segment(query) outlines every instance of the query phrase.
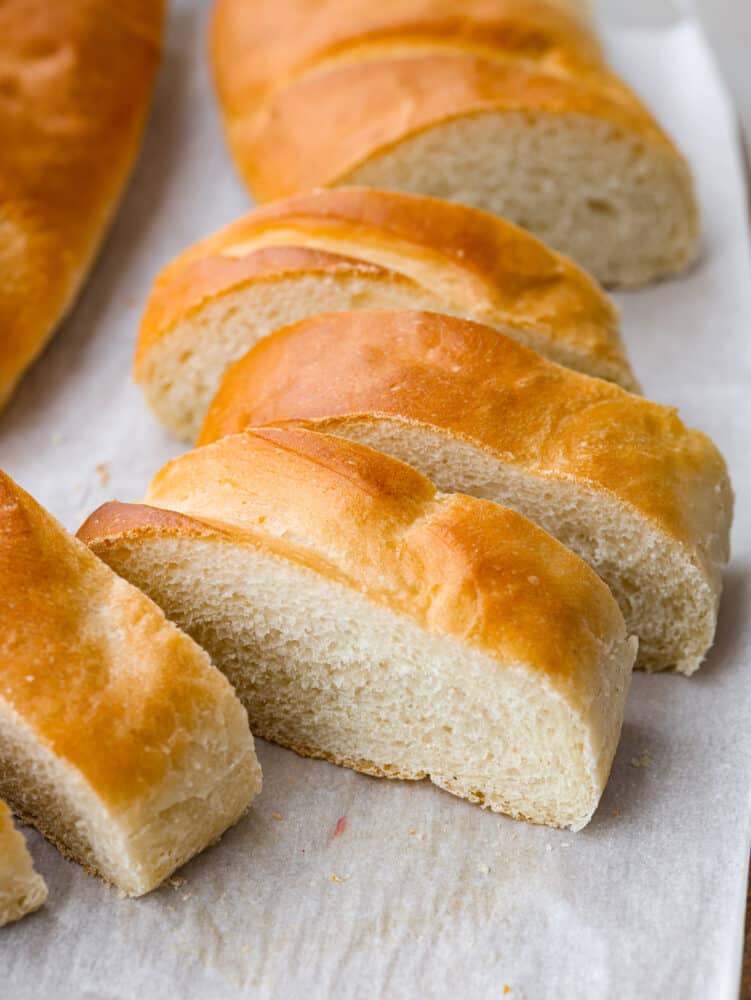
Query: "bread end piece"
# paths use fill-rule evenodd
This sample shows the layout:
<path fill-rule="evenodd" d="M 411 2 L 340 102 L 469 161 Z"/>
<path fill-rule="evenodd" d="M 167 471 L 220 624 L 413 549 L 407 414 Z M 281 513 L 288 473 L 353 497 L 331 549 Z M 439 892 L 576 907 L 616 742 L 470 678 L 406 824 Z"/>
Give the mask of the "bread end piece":
<path fill-rule="evenodd" d="M 6 476 L 0 473 L 0 793 L 20 818 L 34 826 L 69 857 L 134 897 L 149 892 L 238 820 L 261 787 L 261 776 L 245 711 L 225 677 L 212 665 L 206 653 L 176 628 L 148 598 L 116 575 Z"/>
<path fill-rule="evenodd" d="M 31 857 L 21 833 L 15 829 L 10 811 L 7 805 L 0 799 L 0 927 L 17 920 L 40 908 L 47 899 L 48 891 L 44 879 L 35 871 Z"/>

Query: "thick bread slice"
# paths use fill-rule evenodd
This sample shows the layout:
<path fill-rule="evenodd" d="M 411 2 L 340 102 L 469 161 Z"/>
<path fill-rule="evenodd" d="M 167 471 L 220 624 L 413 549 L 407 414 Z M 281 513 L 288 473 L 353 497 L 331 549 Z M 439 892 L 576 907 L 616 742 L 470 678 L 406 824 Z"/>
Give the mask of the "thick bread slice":
<path fill-rule="evenodd" d="M 24 820 L 34 825 L 67 855 L 134 896 L 153 889 L 176 868 L 219 837 L 242 815 L 262 781 L 245 712 L 228 682 L 193 641 L 179 631 L 147 597 L 122 580 L 6 476 L 0 473 L 0 793 Z"/>
<path fill-rule="evenodd" d="M 519 228 L 487 214 L 441 200 L 369 189 L 337 189 L 312 192 L 258 209 L 184 252 L 158 276 L 143 318 L 134 364 L 135 375 L 157 417 L 178 435 L 194 441 L 226 366 L 272 330 L 320 312 L 361 308 L 423 308 L 482 320 L 563 365 L 614 381 L 630 389 L 638 389 L 618 333 L 618 315 L 612 303 L 585 273 Z"/>
<path fill-rule="evenodd" d="M 155 478 L 144 501 L 150 506 L 109 504 L 94 513 L 78 533 L 118 572 L 146 590 L 173 618 L 205 645 L 233 682 L 259 735 L 295 749 L 376 775 L 430 780 L 455 794 L 519 818 L 577 829 L 589 821 L 606 781 L 618 737 L 635 648 L 609 590 L 583 562 L 520 515 L 471 497 L 439 495 L 427 480 L 399 462 L 350 441 L 303 431 L 268 430 L 229 437 L 170 462 Z"/>
<path fill-rule="evenodd" d="M 10 811 L 5 803 L 0 799 L 0 927 L 17 920 L 41 907 L 47 898 L 48 892 L 44 880 L 34 869 L 33 863 L 22 835 L 15 829 Z"/>
<path fill-rule="evenodd" d="M 493 330 L 471 322 L 433 314 L 358 311 L 312 318 L 269 337 L 230 370 L 208 415 L 200 440 L 202 444 L 250 426 L 288 422 L 357 439 L 412 464 L 441 488 L 486 497 L 521 511 L 589 562 L 610 586 L 625 616 L 628 629 L 639 636 L 639 665 L 651 670 L 673 668 L 688 675 L 697 669 L 714 638 L 721 585 L 721 570 L 728 557 L 732 494 L 724 461 L 712 442 L 700 432 L 686 428 L 672 409 L 630 394 L 614 385 L 563 369 Z"/>
<path fill-rule="evenodd" d="M 609 71 L 589 26 L 565 6 L 531 0 L 467 0 L 459 6 L 440 0 L 400 0 L 378 5 L 369 0 L 217 0 L 212 26 L 212 56 L 229 142 L 239 168 L 256 198 L 262 201 L 296 194 L 316 186 L 361 185 L 433 195 L 486 210 L 528 228 L 555 249 L 575 259 L 605 284 L 637 285 L 684 268 L 694 255 L 698 225 L 692 181 L 686 162 L 632 91 Z"/>
<path fill-rule="evenodd" d="M 0 120 L 0 408 L 68 310 L 84 280 L 131 169 L 140 141 L 160 52 L 164 13 L 164 0 L 120 0 L 116 3 L 85 0 L 5 0 L 0 5 L 0 61 L 2 73 Z"/>

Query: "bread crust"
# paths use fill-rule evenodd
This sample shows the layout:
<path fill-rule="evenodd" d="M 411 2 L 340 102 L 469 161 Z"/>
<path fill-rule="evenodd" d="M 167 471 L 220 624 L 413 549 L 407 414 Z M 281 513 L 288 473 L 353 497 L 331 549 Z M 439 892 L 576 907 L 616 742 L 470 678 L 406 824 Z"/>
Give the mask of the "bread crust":
<path fill-rule="evenodd" d="M 370 312 L 366 310 L 313 317 L 266 338 L 229 370 L 208 414 L 198 444 L 205 444 L 252 426 L 287 424 L 332 431 L 350 419 L 367 422 L 385 418 L 434 428 L 479 447 L 500 460 L 552 481 L 574 480 L 632 507 L 668 536 L 685 545 L 714 580 L 728 556 L 732 496 L 724 459 L 706 435 L 682 425 L 676 410 L 630 394 L 615 385 L 562 368 L 487 326 L 456 318 L 421 312 Z"/>
<path fill-rule="evenodd" d="M 79 290 L 131 168 L 137 152 L 159 57 L 164 17 L 164 0 L 122 0 L 114 5 L 95 0 L 6 0 L 0 8 L 1 65 L 3 82 L 0 98 L 0 275 L 0 405 L 6 402 L 20 376 L 40 351 Z"/>
<path fill-rule="evenodd" d="M 190 320 L 203 306 L 262 281 L 270 284 L 290 275 L 361 273 L 382 281 L 428 290 L 451 308 L 481 320 L 542 337 L 581 356 L 582 363 L 632 389 L 638 388 L 618 334 L 618 314 L 612 302 L 582 270 L 522 229 L 484 212 L 430 197 L 362 188 L 340 188 L 316 191 L 261 207 L 188 249 L 165 268 L 155 282 L 141 325 L 134 363 L 136 381 L 146 380 L 151 351 L 182 322 Z"/>

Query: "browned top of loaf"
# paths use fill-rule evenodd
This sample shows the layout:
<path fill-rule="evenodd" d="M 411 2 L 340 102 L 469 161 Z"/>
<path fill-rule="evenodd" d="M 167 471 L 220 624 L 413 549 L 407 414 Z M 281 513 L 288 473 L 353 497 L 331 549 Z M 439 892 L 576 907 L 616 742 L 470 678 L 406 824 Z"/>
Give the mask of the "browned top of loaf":
<path fill-rule="evenodd" d="M 365 269 L 393 280 L 406 275 L 454 308 L 490 322 L 550 333 L 598 358 L 607 359 L 629 372 L 617 335 L 617 314 L 611 302 L 591 278 L 569 260 L 552 251 L 525 230 L 485 212 L 431 197 L 361 188 L 321 189 L 271 204 L 250 213 L 185 251 L 164 269 L 156 281 L 142 321 L 135 361 L 136 373 L 152 347 L 180 321 L 216 297 L 260 280 L 273 280 L 289 273 Z"/>
<path fill-rule="evenodd" d="M 144 798 L 179 766 L 188 740 L 222 704 L 234 699 L 230 685 L 204 652 L 171 624 L 147 597 L 118 577 L 5 474 L 0 473 L 0 705 L 27 727 L 40 744 L 80 773 L 85 782 L 110 806 L 123 808 Z"/>
<path fill-rule="evenodd" d="M 294 429 L 267 429 L 235 435 L 187 453 L 167 464 L 154 478 L 143 505 L 108 504 L 92 515 L 78 535 L 106 557 L 106 549 L 161 536 L 189 539 L 210 537 L 271 552 L 343 584 L 431 631 L 451 636 L 503 662 L 520 663 L 547 676 L 556 686 L 586 706 L 600 688 L 603 657 L 613 642 L 624 637 L 623 619 L 608 589 L 580 559 L 516 512 L 463 495 L 440 495 L 428 480 L 405 464 L 345 439 Z"/>
<path fill-rule="evenodd" d="M 674 409 L 638 397 L 612 384 L 571 371 L 546 360 L 515 341 L 481 324 L 431 313 L 412 312 L 360 311 L 312 317 L 266 338 L 229 370 L 208 414 L 199 442 L 205 443 L 248 427 L 288 421 L 326 430 L 349 418 L 373 421 L 381 417 L 432 427 L 478 446 L 505 462 L 550 480 L 573 481 L 618 499 L 653 521 L 656 527 L 700 551 L 709 537 L 727 557 L 727 523 L 722 523 L 718 542 L 718 505 L 724 500 L 730 517 L 729 488 L 724 460 L 708 437 L 684 426 Z"/>
<path fill-rule="evenodd" d="M 211 51 L 230 142 L 239 168 L 259 200 L 281 197 L 319 185 L 336 183 L 371 156 L 407 136 L 452 118 L 486 111 L 563 112 L 599 117 L 648 141 L 672 149 L 671 144 L 633 93 L 607 70 L 590 27 L 559 3 L 476 0 L 460 6 L 448 0 L 394 0 L 380 5 L 368 0 L 327 0 L 323 4 L 307 0 L 217 0 L 212 26 Z"/>
<path fill-rule="evenodd" d="M 0 269 L 0 404 L 74 296 L 120 191 L 136 151 L 159 56 L 164 7 L 162 0 L 53 0 L 5 0 L 0 6 Z"/>

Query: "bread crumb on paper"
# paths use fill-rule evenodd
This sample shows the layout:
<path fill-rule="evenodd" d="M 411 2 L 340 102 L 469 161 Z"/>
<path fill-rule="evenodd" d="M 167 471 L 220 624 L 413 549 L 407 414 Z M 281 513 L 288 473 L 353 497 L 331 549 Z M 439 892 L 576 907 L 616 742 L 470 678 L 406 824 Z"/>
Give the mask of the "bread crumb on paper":
<path fill-rule="evenodd" d="M 273 819 L 277 821 L 281 821 L 284 819 L 283 815 L 277 812 L 272 812 L 271 815 Z"/>
<path fill-rule="evenodd" d="M 617 818 L 620 814 L 620 810 L 616 807 L 614 809 L 613 807 L 612 815 Z"/>
<path fill-rule="evenodd" d="M 186 884 L 186 878 L 179 876 L 173 876 L 167 879 L 168 884 L 175 889 L 179 888 Z"/>
<path fill-rule="evenodd" d="M 633 757 L 630 762 L 630 766 L 637 768 L 648 768 L 652 766 L 653 760 L 649 751 L 644 749 L 638 757 Z"/>
<path fill-rule="evenodd" d="M 490 873 L 490 869 L 488 865 L 483 863 L 477 864 L 477 872 L 483 875 L 487 875 Z"/>
<path fill-rule="evenodd" d="M 110 473 L 108 463 L 104 462 L 100 462 L 95 468 L 97 474 L 99 479 L 100 486 L 104 487 L 107 486 L 110 480 Z"/>
<path fill-rule="evenodd" d="M 341 876 L 333 872 L 328 879 L 332 882 L 341 883 L 347 882 L 350 878 L 350 876 Z"/>

